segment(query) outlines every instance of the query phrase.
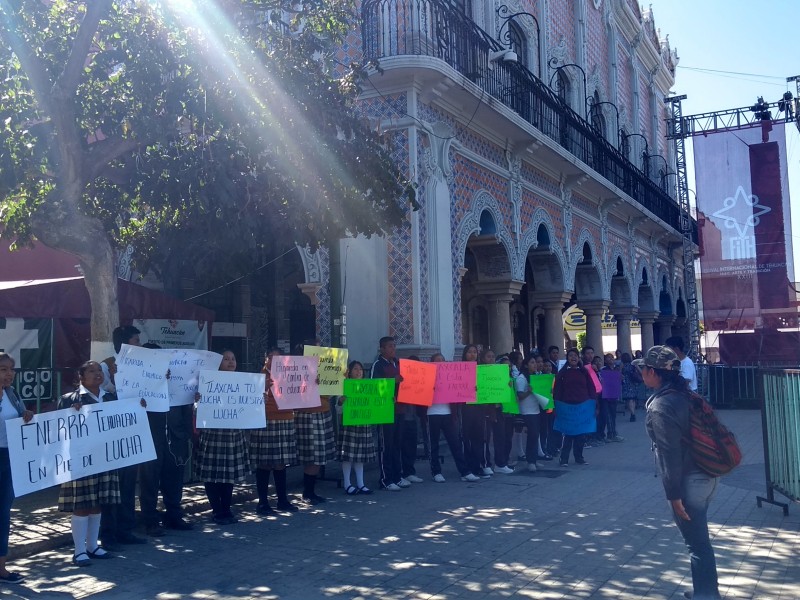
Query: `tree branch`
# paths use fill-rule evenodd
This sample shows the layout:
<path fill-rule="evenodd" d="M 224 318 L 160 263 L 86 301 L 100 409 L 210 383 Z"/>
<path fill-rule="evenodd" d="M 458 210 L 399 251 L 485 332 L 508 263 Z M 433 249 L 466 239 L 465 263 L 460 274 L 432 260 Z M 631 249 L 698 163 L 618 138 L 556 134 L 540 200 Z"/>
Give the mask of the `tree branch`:
<path fill-rule="evenodd" d="M 90 144 L 90 150 L 86 155 L 86 159 L 84 165 L 84 170 L 87 180 L 92 180 L 102 173 L 110 163 L 124 155 L 134 150 L 138 147 L 140 142 L 131 138 L 124 138 L 112 137 Z"/>
<path fill-rule="evenodd" d="M 52 115 L 52 100 L 51 95 L 52 77 L 45 63 L 38 58 L 33 49 L 18 33 L 15 24 L 18 18 L 15 12 L 6 0 L 0 0 L 0 28 L 0 36 L 10 47 L 20 62 L 21 67 L 29 81 L 41 110 L 48 116 Z"/>
<path fill-rule="evenodd" d="M 80 79 L 85 64 L 101 19 L 108 14 L 112 5 L 112 0 L 92 0 L 86 3 L 86 13 L 74 41 L 64 69 L 55 83 L 60 95 L 66 98 L 72 96 L 76 92 Z"/>

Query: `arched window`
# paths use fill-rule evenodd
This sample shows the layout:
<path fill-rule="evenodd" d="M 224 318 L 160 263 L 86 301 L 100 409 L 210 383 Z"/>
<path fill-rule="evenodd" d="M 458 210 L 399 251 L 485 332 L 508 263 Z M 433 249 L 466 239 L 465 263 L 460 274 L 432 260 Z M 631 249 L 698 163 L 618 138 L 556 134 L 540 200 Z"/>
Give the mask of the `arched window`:
<path fill-rule="evenodd" d="M 571 83 L 568 77 L 564 72 L 564 69 L 560 69 L 557 73 L 556 78 L 556 93 L 562 100 L 565 104 L 570 105 L 571 95 Z"/>
<path fill-rule="evenodd" d="M 602 136 L 606 138 L 606 123 L 602 108 L 599 92 L 596 89 L 591 99 L 591 111 L 590 118 L 592 127 Z"/>
<path fill-rule="evenodd" d="M 488 210 L 485 210 L 481 213 L 479 221 L 480 229 L 479 235 L 493 235 L 497 233 L 497 229 L 495 221 L 491 214 Z"/>
<path fill-rule="evenodd" d="M 621 128 L 619 133 L 620 137 L 620 150 L 623 155 L 626 159 L 630 160 L 630 149 L 631 151 L 630 143 L 627 131 L 623 128 Z"/>
<path fill-rule="evenodd" d="M 515 22 L 509 22 L 509 36 L 510 48 L 517 54 L 519 62 L 529 68 L 529 51 L 527 39 L 522 29 Z"/>
<path fill-rule="evenodd" d="M 454 5 L 458 8 L 458 10 L 468 17 L 472 19 L 472 4 L 471 0 L 452 0 Z"/>

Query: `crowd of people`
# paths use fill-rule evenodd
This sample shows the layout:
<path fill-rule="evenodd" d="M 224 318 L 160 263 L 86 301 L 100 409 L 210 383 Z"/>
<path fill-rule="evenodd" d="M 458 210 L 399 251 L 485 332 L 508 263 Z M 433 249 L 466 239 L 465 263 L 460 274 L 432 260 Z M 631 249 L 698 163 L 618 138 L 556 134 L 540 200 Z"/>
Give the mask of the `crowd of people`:
<path fill-rule="evenodd" d="M 615 428 L 620 403 L 633 422 L 645 383 L 651 388 L 667 382 L 673 395 L 681 393 L 672 371 L 678 370 L 686 392 L 697 382 L 693 364 L 684 356 L 681 338 L 670 338 L 666 356 L 676 357 L 665 375 L 661 363 L 646 357 L 635 360 L 628 354 L 595 356 L 593 347 L 570 348 L 562 362 L 559 348 L 551 346 L 545 355 L 535 350 L 526 358 L 517 350 L 497 357 L 494 351 L 467 344 L 461 355 L 461 361 L 507 365 L 519 410 L 505 412 L 500 404 L 434 404 L 428 408 L 395 402 L 395 422 L 378 426 L 342 424 L 341 416 L 347 397 L 322 397 L 318 408 L 281 410 L 271 392 L 270 364 L 280 350 L 268 352 L 262 370 L 266 377 L 265 401 L 266 427 L 250 430 L 194 429 L 191 406 L 175 406 L 165 413 L 148 412 L 157 459 L 143 464 L 85 477 L 61 485 L 58 509 L 70 514 L 74 549 L 72 562 L 80 567 L 111 558 L 119 545 L 146 543 L 146 539 L 136 535 L 135 493 L 138 478 L 141 513 L 148 536 L 163 536 L 166 529 L 188 530 L 194 526 L 186 520 L 181 506 L 184 469 L 191 455 L 195 480 L 203 482 L 214 522 L 223 526 L 238 522 L 231 506 L 234 486 L 255 473 L 258 515 L 296 512 L 298 508 L 288 496 L 286 468 L 295 464 L 303 467 L 302 501 L 312 505 L 327 501 L 315 491 L 320 469 L 337 457 L 345 494 L 373 494 L 365 479 L 365 464 L 378 462 L 380 488 L 394 493 L 424 480 L 417 472 L 418 444 L 421 437 L 433 482 L 444 483 L 440 454 L 440 439 L 443 435 L 461 481 L 472 482 L 513 473 L 518 464 L 535 473 L 544 461 L 558 460 L 559 466 L 586 465 L 585 447 L 624 441 Z M 662 474 L 680 532 L 698 537 L 696 524 L 687 527 L 688 519 L 701 520 L 699 504 L 710 499 L 714 481 L 687 498 L 679 488 L 691 466 L 682 452 L 677 475 L 674 457 L 663 458 L 675 448 L 663 441 L 664 419 L 648 418 L 647 429 L 661 453 Z M 60 409 L 117 400 L 113 389 L 114 360 L 87 362 L 79 368 L 79 388 L 61 398 Z M 0 427 L 0 570 L 0 581 L 19 582 L 23 576 L 5 570 L 10 510 L 13 494 L 5 429 Z M 0 353 L 1 418 L 32 418 L 12 389 L 14 361 L 9 355 Z M 379 343 L 379 354 L 369 370 L 369 377 L 396 379 L 396 392 L 402 381 L 394 338 L 384 336 Z M 590 405 L 596 425 L 592 431 L 576 431 L 559 424 L 559 412 L 557 407 Z M 123 344 L 139 345 L 139 330 L 124 326 L 113 333 L 117 353 Z M 531 375 L 554 374 L 551 394 L 536 393 L 531 387 Z M 233 351 L 224 350 L 219 370 L 236 371 L 238 365 Z M 352 360 L 345 375 L 356 380 L 367 375 L 363 364 Z M 272 477 L 277 503 L 272 507 L 269 486 Z M 166 511 L 163 515 L 156 510 L 159 491 Z M 445 356 L 436 352 L 430 362 L 444 362 Z M 708 556 L 707 529 L 702 551 Z"/>

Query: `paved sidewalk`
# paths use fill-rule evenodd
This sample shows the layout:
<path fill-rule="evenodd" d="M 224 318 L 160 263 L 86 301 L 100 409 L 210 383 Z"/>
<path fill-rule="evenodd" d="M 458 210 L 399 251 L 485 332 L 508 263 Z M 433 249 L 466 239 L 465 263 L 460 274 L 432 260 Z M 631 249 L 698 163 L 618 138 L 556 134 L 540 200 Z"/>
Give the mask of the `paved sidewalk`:
<path fill-rule="evenodd" d="M 172 533 L 145 546 L 127 547 L 117 558 L 82 569 L 70 565 L 71 547 L 55 548 L 13 561 L 12 568 L 28 573 L 25 585 L 0 588 L 0 592 L 20 598 L 162 598 L 265 598 L 309 600 L 319 598 L 458 599 L 508 598 L 531 599 L 679 599 L 690 586 L 688 558 L 665 502 L 660 480 L 654 477 L 653 462 L 641 417 L 635 424 L 621 419 L 617 428 L 627 441 L 586 450 L 589 466 L 560 469 L 554 465 L 535 475 L 522 471 L 473 484 L 460 483 L 450 460 L 445 463 L 446 484 L 433 483 L 423 462 L 416 466 L 426 481 L 401 492 L 348 497 L 332 483 L 321 483 L 317 489 L 332 500 L 318 507 L 305 507 L 297 514 L 265 518 L 254 515 L 250 501 L 240 507 L 241 522 L 223 529 L 199 517 L 197 531 Z M 777 506 L 756 507 L 755 495 L 765 493 L 759 414 L 753 411 L 722 412 L 722 417 L 738 435 L 745 454 L 744 464 L 721 482 L 709 515 L 718 558 L 722 592 L 729 599 L 797 600 L 800 596 L 799 536 L 800 506 L 792 505 L 787 518 Z M 13 545 L 20 545 L 21 530 L 28 544 L 67 533 L 67 518 L 48 508 L 31 509 L 23 498 L 16 506 Z M 375 485 L 376 471 L 370 471 L 368 485 Z"/>

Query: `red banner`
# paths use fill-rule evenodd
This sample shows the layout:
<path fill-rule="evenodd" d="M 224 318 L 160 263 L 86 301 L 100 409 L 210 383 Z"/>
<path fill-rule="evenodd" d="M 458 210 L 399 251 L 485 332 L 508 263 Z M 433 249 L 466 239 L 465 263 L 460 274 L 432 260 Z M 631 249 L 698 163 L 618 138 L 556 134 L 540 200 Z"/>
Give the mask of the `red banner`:
<path fill-rule="evenodd" d="M 760 128 L 741 129 L 693 137 L 696 177 L 702 295 L 702 314 L 705 330 L 739 331 L 797 327 L 797 310 L 793 306 L 794 294 L 790 287 L 790 279 L 793 275 L 787 164 L 784 124 L 775 124 L 766 142 L 761 139 L 765 132 Z"/>

